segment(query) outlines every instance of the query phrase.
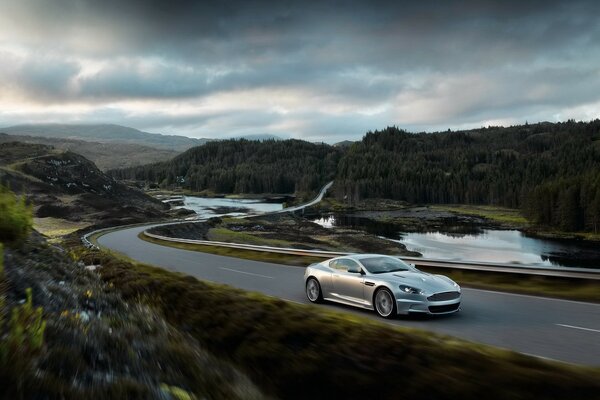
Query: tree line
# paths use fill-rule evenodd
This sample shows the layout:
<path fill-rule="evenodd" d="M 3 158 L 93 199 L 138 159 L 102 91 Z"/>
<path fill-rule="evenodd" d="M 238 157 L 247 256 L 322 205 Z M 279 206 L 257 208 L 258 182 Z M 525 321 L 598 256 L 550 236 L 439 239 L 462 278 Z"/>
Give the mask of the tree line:
<path fill-rule="evenodd" d="M 335 178 L 334 194 L 339 199 L 351 204 L 366 198 L 389 198 L 413 203 L 460 204 L 488 204 L 520 209 L 532 221 L 566 230 L 600 231 L 600 119 L 589 122 L 539 123 L 508 127 L 492 127 L 454 132 L 412 133 L 393 127 L 367 133 L 361 141 L 341 148 L 297 140 L 269 141 L 228 140 L 211 142 L 189 150 L 167 162 L 110 171 L 111 175 L 119 179 L 132 179 L 158 183 L 164 187 L 180 186 L 195 191 L 209 190 L 220 193 L 300 193 L 315 192 L 327 181 Z"/>
<path fill-rule="evenodd" d="M 324 183 L 334 178 L 341 153 L 339 149 L 322 143 L 317 144 L 299 140 L 277 140 L 257 141 L 234 139 L 207 143 L 189 150 L 169 161 L 111 171 L 107 173 L 118 179 L 130 179 L 156 183 L 164 187 L 178 186 L 195 191 L 209 190 L 218 193 L 307 193 L 317 191 Z"/>
<path fill-rule="evenodd" d="M 350 203 L 365 198 L 387 198 L 407 201 L 411 203 L 450 203 L 495 205 L 521 209 L 528 218 L 536 223 L 554 226 L 564 230 L 600 230 L 600 119 L 587 123 L 570 121 L 563 123 L 544 123 L 507 127 L 492 127 L 463 131 L 413 134 L 394 127 L 367 133 L 362 141 L 351 146 L 339 162 L 336 179 L 336 196 Z"/>

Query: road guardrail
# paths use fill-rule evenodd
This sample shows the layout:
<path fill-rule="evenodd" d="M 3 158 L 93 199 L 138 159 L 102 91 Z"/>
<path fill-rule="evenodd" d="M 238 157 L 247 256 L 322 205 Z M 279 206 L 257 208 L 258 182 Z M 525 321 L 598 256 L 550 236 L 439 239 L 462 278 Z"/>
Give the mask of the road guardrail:
<path fill-rule="evenodd" d="M 581 268 L 574 268 L 567 271 L 544 267 L 521 265 L 455 261 L 425 259 L 417 257 L 408 257 L 398 256 L 403 260 L 415 264 L 416 266 L 446 268 L 504 273 L 509 273 L 555 277 L 585 279 L 600 280 L 600 272 L 595 272 Z M 246 250 L 304 256 L 309 256 L 326 258 L 330 258 L 352 254 L 353 253 L 316 250 L 312 250 L 243 244 L 225 242 L 175 238 L 159 235 L 144 231 L 142 235 L 158 240 L 164 241 L 208 246 L 225 247 Z"/>

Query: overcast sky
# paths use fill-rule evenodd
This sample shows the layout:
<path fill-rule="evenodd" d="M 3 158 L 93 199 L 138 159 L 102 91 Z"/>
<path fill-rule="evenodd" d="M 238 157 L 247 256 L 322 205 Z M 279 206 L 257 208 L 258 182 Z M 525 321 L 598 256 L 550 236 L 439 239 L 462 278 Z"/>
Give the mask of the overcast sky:
<path fill-rule="evenodd" d="M 394 125 L 413 131 L 428 131 L 543 121 L 588 120 L 600 117 L 600 2 L 596 1 L 462 1 L 388 1 L 264 1 L 102 0 L 0 0 L 0 126 L 40 122 L 100 122 L 121 124 L 152 132 L 212 138 L 265 133 L 325 142 L 359 139 L 367 131 Z"/>

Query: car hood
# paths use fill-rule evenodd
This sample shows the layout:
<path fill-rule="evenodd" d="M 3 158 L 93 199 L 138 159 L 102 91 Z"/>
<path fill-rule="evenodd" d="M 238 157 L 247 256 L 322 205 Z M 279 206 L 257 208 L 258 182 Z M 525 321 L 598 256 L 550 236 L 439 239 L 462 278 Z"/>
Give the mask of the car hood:
<path fill-rule="evenodd" d="M 423 290 L 427 293 L 430 294 L 447 291 L 457 291 L 459 289 L 453 285 L 452 281 L 441 275 L 434 275 L 418 271 L 419 272 L 407 271 L 402 271 L 400 272 L 393 272 L 374 275 L 376 277 L 392 283 L 402 284 Z"/>

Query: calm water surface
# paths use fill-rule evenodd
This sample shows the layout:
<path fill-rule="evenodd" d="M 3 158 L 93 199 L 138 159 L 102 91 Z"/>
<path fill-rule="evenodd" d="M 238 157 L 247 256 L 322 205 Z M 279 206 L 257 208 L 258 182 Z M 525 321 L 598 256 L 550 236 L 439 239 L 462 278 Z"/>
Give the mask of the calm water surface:
<path fill-rule="evenodd" d="M 205 218 L 228 215 L 229 216 L 239 216 L 249 214 L 257 214 L 280 210 L 284 207 L 281 203 L 268 203 L 258 199 L 239 199 L 217 198 L 209 198 L 190 196 L 183 196 L 184 206 L 174 208 L 185 208 L 190 209 L 196 212 L 195 218 Z"/>
<path fill-rule="evenodd" d="M 522 232 L 515 230 L 494 230 L 462 227 L 448 227 L 448 231 L 455 231 L 450 233 L 446 231 L 415 233 L 399 232 L 397 227 L 390 224 L 384 224 L 364 218 L 355 218 L 337 215 L 319 218 L 312 221 L 326 227 L 343 226 L 363 229 L 369 232 L 404 244 L 409 250 L 420 252 L 424 258 L 499 263 L 517 263 L 529 265 L 552 267 L 573 267 L 600 268 L 600 249 L 597 245 L 567 240 L 549 240 L 527 237 Z"/>

